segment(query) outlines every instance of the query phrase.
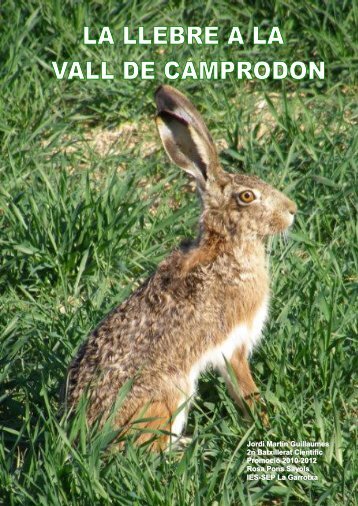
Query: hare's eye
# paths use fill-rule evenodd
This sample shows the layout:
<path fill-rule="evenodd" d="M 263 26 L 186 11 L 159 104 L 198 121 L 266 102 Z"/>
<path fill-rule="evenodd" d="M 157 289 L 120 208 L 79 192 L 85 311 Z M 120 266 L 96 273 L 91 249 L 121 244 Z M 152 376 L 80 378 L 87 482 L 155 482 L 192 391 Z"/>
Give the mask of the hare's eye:
<path fill-rule="evenodd" d="M 240 192 L 238 196 L 240 201 L 245 204 L 248 204 L 254 201 L 255 200 L 255 196 L 253 192 L 249 190 L 245 190 L 245 191 Z"/>

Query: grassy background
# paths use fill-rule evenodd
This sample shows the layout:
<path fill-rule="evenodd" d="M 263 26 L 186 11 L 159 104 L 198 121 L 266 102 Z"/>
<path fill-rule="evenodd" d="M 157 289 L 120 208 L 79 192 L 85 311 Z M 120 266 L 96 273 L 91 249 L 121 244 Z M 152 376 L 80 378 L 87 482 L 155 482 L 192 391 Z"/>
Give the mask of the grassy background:
<path fill-rule="evenodd" d="M 67 504 L 178 505 L 354 504 L 354 370 L 357 303 L 353 297 L 357 274 L 356 182 L 357 178 L 356 43 L 354 39 L 357 12 L 353 2 L 298 2 L 289 0 L 245 2 L 130 2 L 8 0 L 1 4 L 0 91 L 0 230 L 0 383 L 0 504 Z M 246 423 L 227 394 L 223 381 L 211 372 L 204 375 L 186 432 L 194 437 L 185 451 L 155 457 L 129 443 L 124 453 L 105 455 L 107 433 L 89 436 L 81 418 L 70 429 L 58 416 L 58 390 L 69 362 L 80 342 L 105 314 L 132 291 L 183 237 L 193 235 L 200 208 L 186 178 L 166 160 L 154 128 L 153 92 L 159 81 L 56 81 L 51 70 L 50 61 L 109 61 L 116 70 L 124 60 L 171 60 L 324 60 L 326 64 L 326 81 L 182 81 L 175 84 L 199 105 L 221 149 L 221 160 L 227 170 L 253 172 L 295 198 L 300 211 L 288 245 L 275 240 L 270 243 L 273 299 L 271 314 L 262 345 L 253 355 L 253 371 L 267 404 L 271 427 L 265 429 L 258 418 Z M 270 25 L 280 25 L 286 42 L 284 46 L 229 48 L 222 46 L 171 48 L 132 46 L 97 47 L 81 45 L 84 26 L 110 26 L 115 36 L 123 25 L 151 27 L 157 25 L 217 25 L 225 34 L 231 25 L 239 25 L 249 40 L 253 25 L 267 33 Z M 246 440 L 329 440 L 330 447 L 312 470 L 319 478 L 317 482 L 246 482 Z"/>

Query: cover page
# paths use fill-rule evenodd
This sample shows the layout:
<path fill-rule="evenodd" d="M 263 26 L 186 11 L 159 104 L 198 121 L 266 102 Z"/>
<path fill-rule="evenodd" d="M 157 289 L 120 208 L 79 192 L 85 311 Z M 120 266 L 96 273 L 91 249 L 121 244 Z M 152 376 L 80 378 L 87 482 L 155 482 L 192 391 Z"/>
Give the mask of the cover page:
<path fill-rule="evenodd" d="M 323 1 L 146 1 L 8 0 L 1 3 L 0 188 L 0 505 L 356 505 L 357 460 L 356 455 L 357 259 L 357 12 L 355 2 Z"/>

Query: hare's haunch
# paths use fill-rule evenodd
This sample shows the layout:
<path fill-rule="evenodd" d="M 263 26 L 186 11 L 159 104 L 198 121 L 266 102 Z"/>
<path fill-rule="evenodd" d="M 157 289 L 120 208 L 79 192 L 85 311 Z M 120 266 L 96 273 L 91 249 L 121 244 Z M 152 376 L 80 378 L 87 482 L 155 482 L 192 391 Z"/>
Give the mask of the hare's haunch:
<path fill-rule="evenodd" d="M 90 424 L 97 419 L 105 421 L 113 407 L 121 387 L 131 381 L 131 387 L 123 403 L 114 414 L 113 425 L 126 431 L 143 427 L 147 429 L 141 432 L 138 441 L 143 442 L 152 437 L 150 430 L 163 429 L 164 433 L 157 439 L 153 447 L 165 448 L 169 441 L 168 431 L 173 439 L 180 437 L 185 425 L 190 397 L 194 396 L 199 375 L 210 366 L 221 372 L 234 399 L 240 402 L 242 398 L 250 400 L 258 391 L 249 369 L 248 356 L 258 342 L 267 315 L 269 300 L 269 278 L 265 248 L 265 236 L 285 231 L 293 222 L 297 205 L 283 194 L 254 176 L 243 174 L 229 174 L 222 169 L 212 138 L 203 120 L 191 102 L 182 94 L 170 86 L 162 86 L 156 91 L 157 127 L 166 152 L 174 163 L 195 178 L 201 196 L 202 206 L 199 236 L 192 243 L 175 250 L 159 265 L 157 271 L 125 301 L 109 313 L 80 348 L 69 368 L 67 382 L 67 405 L 74 409 L 83 395 L 87 396 L 87 417 Z"/>

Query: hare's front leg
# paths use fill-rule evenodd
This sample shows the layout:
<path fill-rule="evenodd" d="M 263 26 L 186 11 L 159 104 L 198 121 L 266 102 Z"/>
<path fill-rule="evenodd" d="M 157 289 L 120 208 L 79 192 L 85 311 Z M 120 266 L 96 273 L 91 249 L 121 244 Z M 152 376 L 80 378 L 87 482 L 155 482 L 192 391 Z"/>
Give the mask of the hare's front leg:
<path fill-rule="evenodd" d="M 224 375 L 228 388 L 230 394 L 237 404 L 239 404 L 242 408 L 242 398 L 251 407 L 255 399 L 259 398 L 259 390 L 253 379 L 248 361 L 248 355 L 245 347 L 243 345 L 234 353 L 229 363 L 231 367 L 231 373 L 227 369 L 224 374 Z M 232 379 L 232 372 L 234 375 L 234 382 Z"/>
<path fill-rule="evenodd" d="M 269 423 L 265 406 L 261 401 L 259 390 L 253 379 L 248 361 L 248 354 L 245 347 L 243 346 L 235 352 L 230 361 L 231 372 L 229 372 L 227 367 L 223 373 L 223 375 L 226 381 L 230 395 L 240 407 L 246 416 L 248 415 L 243 399 L 250 408 L 254 406 L 255 401 L 259 402 L 260 406 L 259 409 L 262 422 L 266 427 Z M 233 374 L 235 378 L 231 378 Z"/>

